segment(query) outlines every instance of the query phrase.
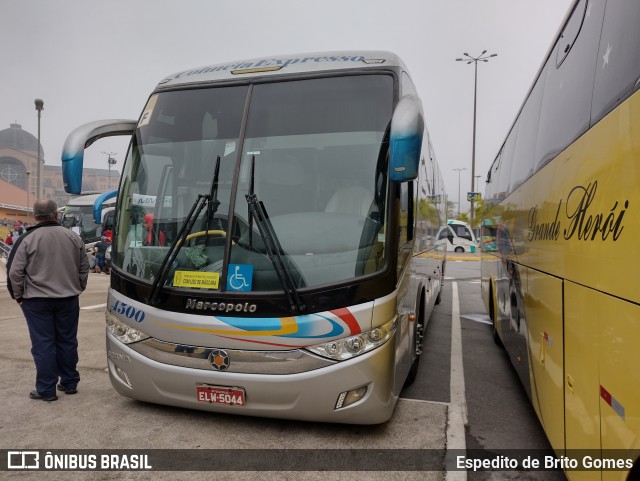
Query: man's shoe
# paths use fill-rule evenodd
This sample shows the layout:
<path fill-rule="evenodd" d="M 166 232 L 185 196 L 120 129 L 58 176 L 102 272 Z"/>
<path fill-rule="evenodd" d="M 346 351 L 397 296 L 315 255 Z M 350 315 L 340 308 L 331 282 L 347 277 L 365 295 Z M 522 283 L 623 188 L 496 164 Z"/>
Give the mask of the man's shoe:
<path fill-rule="evenodd" d="M 49 402 L 57 400 L 58 398 L 55 394 L 52 396 L 45 396 L 41 395 L 36 391 L 38 390 L 34 390 L 29 393 L 29 397 L 32 399 L 37 400 L 41 400 Z"/>
<path fill-rule="evenodd" d="M 75 394 L 78 392 L 76 388 L 66 388 L 60 384 L 59 385 L 58 383 L 57 388 L 59 391 L 63 391 L 66 394 Z"/>

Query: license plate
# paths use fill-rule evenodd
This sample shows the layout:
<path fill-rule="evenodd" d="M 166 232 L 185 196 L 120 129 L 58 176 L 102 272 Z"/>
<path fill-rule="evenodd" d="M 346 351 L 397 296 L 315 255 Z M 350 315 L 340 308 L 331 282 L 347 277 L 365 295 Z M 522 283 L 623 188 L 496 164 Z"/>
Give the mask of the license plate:
<path fill-rule="evenodd" d="M 245 392 L 244 388 L 234 387 L 218 386 L 199 384 L 196 387 L 196 397 L 198 402 L 213 404 L 240 406 L 245 406 Z"/>

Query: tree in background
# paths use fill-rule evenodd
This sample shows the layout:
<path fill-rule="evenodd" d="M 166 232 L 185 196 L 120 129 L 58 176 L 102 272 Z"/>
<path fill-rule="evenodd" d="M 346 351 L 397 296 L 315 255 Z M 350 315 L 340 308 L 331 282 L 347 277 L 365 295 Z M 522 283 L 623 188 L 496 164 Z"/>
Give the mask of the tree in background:
<path fill-rule="evenodd" d="M 456 217 L 456 204 L 452 201 L 447 201 L 447 205 L 446 209 L 447 215 L 447 219 L 452 219 Z"/>

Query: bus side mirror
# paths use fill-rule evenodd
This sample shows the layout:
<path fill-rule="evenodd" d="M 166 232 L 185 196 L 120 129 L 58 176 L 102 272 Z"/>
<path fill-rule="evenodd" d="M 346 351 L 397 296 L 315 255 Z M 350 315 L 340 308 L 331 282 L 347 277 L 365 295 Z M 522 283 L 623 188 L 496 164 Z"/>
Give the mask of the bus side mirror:
<path fill-rule="evenodd" d="M 115 119 L 90 122 L 77 128 L 69 134 L 64 144 L 61 158 L 62 162 L 63 181 L 64 187 L 66 192 L 72 194 L 80 194 L 82 190 L 82 179 L 84 150 L 97 140 L 104 137 L 123 135 L 132 135 L 136 127 L 137 122 L 133 120 Z"/>
<path fill-rule="evenodd" d="M 109 191 L 102 194 L 95 200 L 92 209 L 94 223 L 99 224 L 103 224 L 104 220 L 102 211 L 104 202 L 112 198 L 117 197 L 118 190 L 112 190 L 114 191 Z"/>
<path fill-rule="evenodd" d="M 424 121 L 421 101 L 414 95 L 405 95 L 399 101 L 394 111 L 391 123 L 390 138 L 390 181 L 401 182 L 412 180 L 417 177 L 424 130 Z"/>

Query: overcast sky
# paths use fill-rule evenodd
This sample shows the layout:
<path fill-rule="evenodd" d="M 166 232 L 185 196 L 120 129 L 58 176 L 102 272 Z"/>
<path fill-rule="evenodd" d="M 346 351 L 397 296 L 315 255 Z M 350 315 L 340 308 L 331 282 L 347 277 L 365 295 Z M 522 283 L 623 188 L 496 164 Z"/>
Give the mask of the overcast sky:
<path fill-rule="evenodd" d="M 297 0 L 0 0 L 0 131 L 15 122 L 37 136 L 37 115 L 33 99 L 44 99 L 41 123 L 41 139 L 47 165 L 59 165 L 63 142 L 70 131 L 88 121 L 109 118 L 137 119 L 152 89 L 165 75 L 199 66 L 263 56 L 331 50 L 390 50 L 400 55 L 407 64 L 423 102 L 428 128 L 446 183 L 449 199 L 458 202 L 458 173 L 451 169 L 461 168 L 462 199 L 471 186 L 474 66 L 454 60 L 466 52 L 477 57 L 484 49 L 499 56 L 479 65 L 476 162 L 479 190 L 483 192 L 486 173 L 509 129 L 572 0 L 324 0 L 320 2 Z M 107 152 L 114 152 L 120 171 L 128 143 L 122 140 L 104 139 L 88 150 L 84 166 L 107 168 Z"/>

